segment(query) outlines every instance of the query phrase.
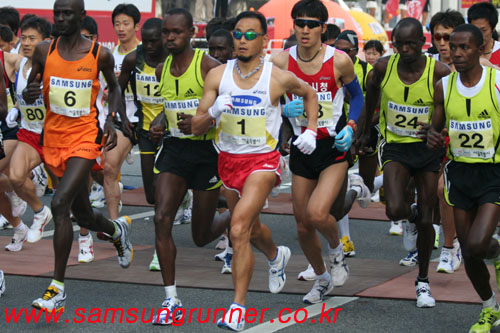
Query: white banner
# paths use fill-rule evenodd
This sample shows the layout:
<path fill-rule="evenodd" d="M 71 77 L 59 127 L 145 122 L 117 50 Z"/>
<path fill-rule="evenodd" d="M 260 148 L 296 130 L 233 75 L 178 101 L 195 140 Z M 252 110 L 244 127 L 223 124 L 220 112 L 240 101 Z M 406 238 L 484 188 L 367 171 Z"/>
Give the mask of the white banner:
<path fill-rule="evenodd" d="M 127 3 L 134 4 L 138 8 L 141 13 L 149 13 L 153 11 L 152 5 L 154 1 L 150 0 L 85 0 L 85 9 L 88 11 L 112 11 L 118 5 L 123 3 Z M 37 9 L 52 10 L 55 0 L 48 0 L 44 1 L 36 0 L 2 0 L 1 3 L 2 6 L 12 6 L 19 9 Z"/>

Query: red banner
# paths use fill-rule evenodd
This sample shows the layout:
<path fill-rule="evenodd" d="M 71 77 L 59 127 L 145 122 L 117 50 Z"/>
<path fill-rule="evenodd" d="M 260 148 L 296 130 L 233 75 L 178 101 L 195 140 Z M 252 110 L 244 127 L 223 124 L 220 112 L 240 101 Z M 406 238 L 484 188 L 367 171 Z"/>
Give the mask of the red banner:
<path fill-rule="evenodd" d="M 468 8 L 477 3 L 484 2 L 491 2 L 488 0 L 462 0 L 461 3 L 461 8 Z"/>
<path fill-rule="evenodd" d="M 385 6 L 385 9 L 387 14 L 390 14 L 394 17 L 398 15 L 399 4 L 399 0 L 388 0 Z"/>
<path fill-rule="evenodd" d="M 412 17 L 420 21 L 426 0 L 412 0 L 408 2 L 407 3 L 407 15 L 408 17 Z"/>

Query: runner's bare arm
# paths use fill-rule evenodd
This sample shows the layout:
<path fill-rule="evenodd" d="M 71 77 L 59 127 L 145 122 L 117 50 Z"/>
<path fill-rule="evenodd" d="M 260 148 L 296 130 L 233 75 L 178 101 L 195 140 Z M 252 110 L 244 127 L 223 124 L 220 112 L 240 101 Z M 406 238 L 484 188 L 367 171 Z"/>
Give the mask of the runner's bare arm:
<path fill-rule="evenodd" d="M 288 68 L 288 62 L 289 52 L 287 51 L 283 51 L 271 57 L 270 61 L 276 66 L 281 69 L 283 70 L 287 70 Z"/>
<path fill-rule="evenodd" d="M 201 67 L 202 77 L 204 80 L 211 69 L 221 65 L 219 61 L 212 57 L 206 54 L 204 54 L 202 60 Z"/>
<path fill-rule="evenodd" d="M 120 86 L 122 94 L 123 99 L 124 97 L 125 91 L 130 81 L 132 72 L 133 72 L 135 66 L 136 60 L 136 50 L 135 50 L 128 54 L 127 54 L 122 63 L 120 74 L 118 78 L 118 82 Z"/>
<path fill-rule="evenodd" d="M 108 86 L 108 108 L 109 110 L 104 127 L 104 131 L 106 138 L 105 149 L 109 151 L 115 147 L 117 142 L 116 132 L 113 123 L 113 117 L 117 112 L 119 113 L 123 124 L 123 121 L 129 122 L 125 111 L 125 107 L 121 93 L 121 90 L 116 78 L 114 71 L 114 59 L 109 49 L 102 47 L 99 54 L 98 65 L 98 70 L 103 74 Z"/>
<path fill-rule="evenodd" d="M 16 72 L 17 72 L 21 62 L 23 58 L 24 57 L 19 54 L 7 53 L 4 52 L 5 68 L 5 73 L 8 77 L 11 82 L 15 82 L 16 78 Z"/>
<path fill-rule="evenodd" d="M 442 79 L 441 78 L 450 74 L 451 72 L 450 68 L 446 65 L 437 61 L 436 60 L 435 68 L 434 83 L 433 81 L 434 86 L 436 86 L 438 81 Z"/>
<path fill-rule="evenodd" d="M 196 136 L 201 135 L 207 132 L 213 124 L 214 119 L 210 115 L 208 112 L 208 109 L 213 106 L 218 95 L 218 90 L 221 79 L 226 65 L 222 65 L 213 69 L 206 75 L 205 80 L 203 95 L 200 101 L 198 106 L 196 115 L 192 118 L 191 123 L 192 128 L 191 129 L 192 133 Z"/>
<path fill-rule="evenodd" d="M 435 87 L 434 92 L 434 108 L 431 126 L 427 133 L 427 146 L 431 149 L 436 149 L 444 146 L 445 141 L 444 139 L 447 134 L 447 130 L 448 129 L 444 128 L 445 123 L 444 100 L 443 87 L 442 82 L 443 81 L 439 80 Z"/>
<path fill-rule="evenodd" d="M 0 79 L 0 121 L 4 121 L 7 114 L 7 107 L 8 109 L 7 102 L 7 97 L 6 92 L 5 81 L 2 79 Z M 3 78 L 4 74 L 3 70 L 3 66 L 0 66 L 0 78 Z"/>
<path fill-rule="evenodd" d="M 26 87 L 23 91 L 23 99 L 29 104 L 34 103 L 36 99 L 40 96 L 41 92 L 41 84 L 43 76 L 44 67 L 46 59 L 50 44 L 48 41 L 44 41 L 36 46 L 33 56 L 32 61 L 32 67 L 31 72 L 28 78 Z"/>

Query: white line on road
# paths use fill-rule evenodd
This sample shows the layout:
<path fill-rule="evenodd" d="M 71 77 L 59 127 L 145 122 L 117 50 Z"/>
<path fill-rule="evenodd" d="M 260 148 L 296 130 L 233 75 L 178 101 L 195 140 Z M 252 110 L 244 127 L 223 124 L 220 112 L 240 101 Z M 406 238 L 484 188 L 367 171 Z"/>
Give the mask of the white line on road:
<path fill-rule="evenodd" d="M 296 312 L 292 310 L 294 312 L 284 315 L 279 318 L 275 318 L 265 323 L 254 326 L 244 332 L 272 333 L 290 326 L 296 324 L 294 319 L 294 315 L 300 316 L 297 320 L 301 320 L 303 312 L 296 314 Z M 330 298 L 325 302 L 312 305 L 305 308 L 307 315 L 308 320 L 313 317 L 318 315 L 322 313 L 324 303 L 324 309 L 337 308 L 345 304 L 353 301 L 358 299 L 358 297 L 344 297 L 336 296 Z M 332 320 L 331 316 L 335 313 L 332 310 L 330 313 L 330 319 Z"/>

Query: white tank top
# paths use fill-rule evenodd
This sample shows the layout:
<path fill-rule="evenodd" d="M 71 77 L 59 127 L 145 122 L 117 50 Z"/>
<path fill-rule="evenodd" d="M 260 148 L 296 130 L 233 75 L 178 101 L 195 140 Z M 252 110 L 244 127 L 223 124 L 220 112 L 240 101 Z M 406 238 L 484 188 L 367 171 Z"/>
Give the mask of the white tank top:
<path fill-rule="evenodd" d="M 269 62 L 264 62 L 263 68 L 258 82 L 250 89 L 242 89 L 238 87 L 233 78 L 233 70 L 237 60 L 228 60 L 219 88 L 219 95 L 228 94 L 232 96 L 233 109 L 222 114 L 217 120 L 216 147 L 222 151 L 234 154 L 250 154 L 267 153 L 276 150 L 279 142 L 280 127 L 282 122 L 280 105 L 273 106 L 270 97 L 270 86 L 273 64 Z"/>
<path fill-rule="evenodd" d="M 23 69 L 29 59 L 23 58 L 20 65 L 20 69 L 17 76 L 16 81 L 16 91 L 17 99 L 19 104 L 21 115 L 21 128 L 25 129 L 34 133 L 41 134 L 43 128 L 44 122 L 46 115 L 46 110 L 43 99 L 42 93 L 37 100 L 32 104 L 27 104 L 24 100 L 22 96 L 22 91 L 27 85 L 27 79 L 29 76 L 32 68 L 29 68 L 26 74 L 26 77 L 23 76 Z"/>

